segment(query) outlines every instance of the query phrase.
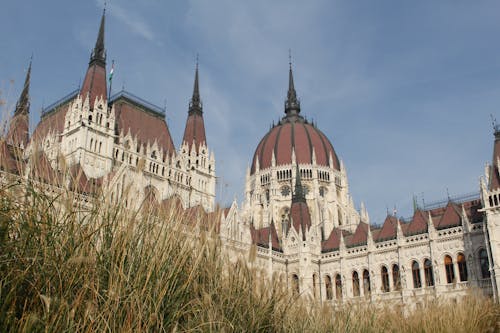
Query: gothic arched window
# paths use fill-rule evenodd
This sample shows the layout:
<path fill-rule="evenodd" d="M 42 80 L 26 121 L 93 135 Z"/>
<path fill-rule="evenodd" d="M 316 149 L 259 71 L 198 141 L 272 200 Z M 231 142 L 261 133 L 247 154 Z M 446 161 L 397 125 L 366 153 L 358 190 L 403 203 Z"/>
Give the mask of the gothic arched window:
<path fill-rule="evenodd" d="M 365 296 L 370 294 L 371 290 L 370 277 L 368 270 L 364 270 L 363 275 L 363 284 L 364 292 Z"/>
<path fill-rule="evenodd" d="M 453 283 L 454 279 L 455 279 L 454 272 L 453 263 L 452 258 L 448 255 L 446 255 L 444 259 L 445 268 L 446 274 L 447 283 Z"/>
<path fill-rule="evenodd" d="M 419 265 L 417 261 L 413 261 L 412 266 L 412 272 L 413 282 L 414 288 L 421 288 L 421 281 Z"/>
<path fill-rule="evenodd" d="M 488 278 L 490 278 L 489 263 L 487 252 L 484 248 L 479 251 L 479 260 L 481 272 L 481 275 L 483 279 Z"/>
<path fill-rule="evenodd" d="M 382 287 L 382 291 L 385 292 L 389 292 L 390 290 L 389 280 L 389 276 L 387 268 L 388 267 L 382 266 L 381 271 Z"/>
<path fill-rule="evenodd" d="M 460 281 L 467 281 L 468 278 L 466 261 L 465 257 L 463 253 L 459 253 L 457 257 L 457 260 L 459 272 Z"/>
<path fill-rule="evenodd" d="M 433 271 L 432 263 L 430 259 L 425 259 L 424 264 L 424 270 L 425 280 L 426 286 L 434 286 L 434 282 Z"/>
<path fill-rule="evenodd" d="M 335 279 L 336 293 L 336 298 L 338 299 L 342 299 L 342 293 L 343 295 L 342 288 L 342 282 L 341 275 L 339 274 L 337 274 Z"/>
<path fill-rule="evenodd" d="M 392 274 L 394 290 L 398 291 L 401 290 L 401 283 L 399 267 L 396 263 L 392 267 Z"/>
<path fill-rule="evenodd" d="M 330 276 L 328 275 L 326 275 L 325 278 L 325 282 L 326 296 L 327 300 L 332 300 L 333 298 L 333 294 L 332 281 Z"/>
<path fill-rule="evenodd" d="M 355 270 L 352 275 L 353 292 L 353 296 L 360 296 L 360 292 L 359 277 L 357 272 Z"/>

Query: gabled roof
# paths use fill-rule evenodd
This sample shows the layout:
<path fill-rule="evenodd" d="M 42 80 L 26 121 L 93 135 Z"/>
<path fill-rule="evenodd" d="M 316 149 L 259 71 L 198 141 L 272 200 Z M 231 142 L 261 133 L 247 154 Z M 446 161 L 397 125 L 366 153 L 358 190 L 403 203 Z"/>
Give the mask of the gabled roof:
<path fill-rule="evenodd" d="M 49 184 L 58 186 L 62 184 L 62 178 L 60 173 L 53 169 L 49 160 L 44 152 L 34 152 L 30 157 L 30 178 L 39 181 Z"/>
<path fill-rule="evenodd" d="M 450 201 L 449 201 L 445 209 L 444 213 L 439 220 L 439 221 L 436 226 L 436 229 L 442 229 L 456 226 L 461 225 L 462 221 L 461 220 L 460 212 L 460 208 L 455 204 Z"/>
<path fill-rule="evenodd" d="M 387 215 L 387 216 L 382 227 L 378 233 L 376 239 L 374 236 L 374 240 L 378 241 L 382 241 L 394 239 L 397 237 L 397 226 L 398 220 L 395 216 L 389 215 Z"/>
<path fill-rule="evenodd" d="M 75 191 L 81 194 L 94 194 L 98 192 L 102 185 L 103 181 L 103 177 L 97 178 L 88 178 L 86 174 L 83 169 L 79 163 L 72 165 L 69 169 L 70 182 L 69 186 L 72 191 Z"/>
<path fill-rule="evenodd" d="M 153 144 L 156 140 L 160 148 L 161 148 L 170 155 L 175 154 L 175 147 L 166 122 L 164 118 L 147 110 L 146 107 L 141 107 L 135 103 L 131 103 L 126 97 L 120 97 L 113 101 L 115 109 L 118 134 L 121 130 L 125 135 L 130 131 L 131 135 L 137 137 L 140 143 L 144 145 L 148 143 Z"/>
<path fill-rule="evenodd" d="M 252 243 L 257 245 L 257 246 L 265 248 L 269 248 L 269 237 L 271 237 L 271 245 L 273 250 L 276 251 L 282 252 L 281 246 L 278 237 L 276 229 L 273 222 L 270 226 L 258 229 L 255 229 L 253 225 L 250 226 L 250 231 L 252 239 Z"/>
<path fill-rule="evenodd" d="M 340 243 L 340 237 L 341 229 L 335 228 L 333 228 L 328 238 L 321 243 L 322 248 L 322 252 L 326 252 L 333 251 L 339 249 Z"/>
<path fill-rule="evenodd" d="M 409 224 L 405 234 L 412 235 L 423 233 L 426 233 L 428 229 L 428 222 L 427 218 L 422 210 L 419 209 L 415 211 L 412 221 Z"/>
<path fill-rule="evenodd" d="M 309 210 L 306 202 L 293 202 L 290 211 L 290 216 L 292 221 L 292 225 L 299 234 L 299 229 L 302 233 L 303 240 L 305 240 L 306 229 L 308 231 L 312 224 Z"/>
<path fill-rule="evenodd" d="M 365 222 L 360 222 L 357 227 L 355 232 L 352 237 L 348 237 L 349 241 L 346 240 L 346 246 L 351 247 L 357 246 L 360 245 L 366 245 L 367 243 L 368 228 L 369 228 L 368 224 L 364 223 Z"/>
<path fill-rule="evenodd" d="M 8 144 L 5 140 L 0 138 L 0 170 L 5 171 L 16 174 L 20 174 L 24 167 L 24 161 L 21 159 L 17 159 L 16 156 L 17 155 L 15 150 L 18 149 Z"/>

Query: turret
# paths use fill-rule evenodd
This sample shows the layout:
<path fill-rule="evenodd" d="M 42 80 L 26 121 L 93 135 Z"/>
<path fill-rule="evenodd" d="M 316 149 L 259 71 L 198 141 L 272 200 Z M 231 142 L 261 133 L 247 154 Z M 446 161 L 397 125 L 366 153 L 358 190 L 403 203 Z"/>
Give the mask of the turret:
<path fill-rule="evenodd" d="M 187 146 L 189 150 L 196 149 L 197 154 L 201 145 L 206 145 L 206 139 L 204 122 L 203 117 L 203 109 L 199 91 L 198 62 L 196 65 L 194 85 L 193 90 L 193 94 L 189 106 L 188 116 L 184 133 L 183 140 L 182 144 Z"/>
<path fill-rule="evenodd" d="M 18 147 L 26 147 L 27 143 L 29 139 L 29 114 L 30 102 L 29 91 L 31 71 L 31 66 L 32 62 L 30 61 L 24 83 L 23 89 L 19 98 L 17 102 L 15 110 L 12 119 L 11 118 L 9 129 L 7 133 L 6 139 L 8 144 Z"/>
<path fill-rule="evenodd" d="M 107 99 L 106 74 L 106 55 L 104 43 L 105 12 L 104 9 L 101 19 L 100 26 L 95 46 L 91 54 L 88 68 L 80 92 L 81 95 L 84 100 L 89 99 L 90 109 L 93 110 L 95 99 L 98 98 Z"/>

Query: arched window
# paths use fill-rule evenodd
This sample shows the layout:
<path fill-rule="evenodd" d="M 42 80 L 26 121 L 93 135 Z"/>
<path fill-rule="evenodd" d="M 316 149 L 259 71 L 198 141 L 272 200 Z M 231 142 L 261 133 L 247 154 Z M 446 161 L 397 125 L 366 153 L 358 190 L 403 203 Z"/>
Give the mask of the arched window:
<path fill-rule="evenodd" d="M 335 279 L 336 293 L 336 298 L 338 299 L 342 299 L 343 295 L 342 288 L 342 282 L 341 275 L 339 274 L 337 274 Z"/>
<path fill-rule="evenodd" d="M 355 270 L 352 275 L 353 292 L 353 296 L 360 296 L 360 292 L 359 277 L 357 272 Z"/>
<path fill-rule="evenodd" d="M 295 295 L 298 295 L 300 293 L 299 278 L 296 274 L 293 274 L 292 277 L 292 290 Z"/>
<path fill-rule="evenodd" d="M 433 271 L 432 263 L 430 259 L 425 259 L 424 264 L 424 270 L 425 280 L 426 286 L 434 286 L 434 282 Z"/>
<path fill-rule="evenodd" d="M 484 248 L 479 251 L 479 260 L 481 272 L 481 275 L 483 279 L 488 278 L 490 278 L 489 263 L 487 252 Z"/>
<path fill-rule="evenodd" d="M 444 259 L 445 268 L 446 274 L 447 283 L 453 283 L 454 279 L 455 279 L 454 272 L 453 263 L 452 258 L 448 255 L 446 255 Z"/>
<path fill-rule="evenodd" d="M 332 281 L 330 276 L 328 275 L 326 275 L 325 278 L 325 282 L 326 296 L 327 300 L 332 300 L 333 298 L 333 294 Z"/>
<path fill-rule="evenodd" d="M 392 267 L 392 274 L 394 290 L 398 291 L 401 290 L 401 283 L 399 267 L 396 263 Z"/>
<path fill-rule="evenodd" d="M 421 281 L 419 265 L 417 261 L 413 261 L 412 266 L 412 270 L 413 282 L 414 288 L 421 288 Z"/>
<path fill-rule="evenodd" d="M 459 253 L 457 257 L 457 260 L 459 272 L 460 281 L 467 281 L 468 278 L 466 261 L 465 257 L 463 253 Z"/>
<path fill-rule="evenodd" d="M 368 270 L 364 270 L 363 275 L 363 283 L 364 293 L 365 295 L 369 295 L 371 291 L 370 276 Z"/>
<path fill-rule="evenodd" d="M 91 138 L 90 143 L 90 150 L 92 150 L 93 142 L 93 138 Z"/>
<path fill-rule="evenodd" d="M 382 287 L 382 291 L 385 292 L 389 292 L 390 290 L 389 280 L 389 276 L 387 268 L 384 266 L 382 266 L 381 271 Z"/>

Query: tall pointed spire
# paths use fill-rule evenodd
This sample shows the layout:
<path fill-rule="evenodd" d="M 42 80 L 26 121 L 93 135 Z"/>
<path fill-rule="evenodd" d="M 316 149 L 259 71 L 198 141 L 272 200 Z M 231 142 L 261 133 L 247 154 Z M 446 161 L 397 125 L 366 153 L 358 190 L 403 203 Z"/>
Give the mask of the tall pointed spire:
<path fill-rule="evenodd" d="M 104 41 L 105 19 L 105 9 L 104 7 L 103 13 L 101 19 L 99 30 L 97 38 L 93 52 L 92 52 L 89 64 L 93 63 L 94 62 L 100 62 L 102 66 L 105 66 L 106 55 L 105 50 Z"/>
<path fill-rule="evenodd" d="M 29 98 L 29 93 L 30 81 L 31 73 L 32 61 L 32 57 L 31 57 L 26 75 L 24 84 L 22 92 L 16 105 L 15 113 L 13 114 L 18 114 L 23 113 L 28 114 L 29 112 L 29 107 L 30 103 Z"/>
<path fill-rule="evenodd" d="M 90 58 L 89 65 L 80 92 L 80 93 L 84 99 L 89 95 L 91 108 L 93 108 L 95 100 L 98 97 L 106 99 L 107 95 L 106 66 L 106 55 L 104 42 L 105 22 L 105 8 L 102 15 L 98 34 L 96 42 Z"/>
<path fill-rule="evenodd" d="M 294 86 L 293 74 L 292 70 L 291 51 L 289 54 L 289 85 L 287 95 L 287 99 L 285 102 L 285 112 L 288 117 L 295 116 L 297 116 L 300 112 L 300 101 L 298 100 L 296 92 Z"/>
<path fill-rule="evenodd" d="M 190 101 L 189 106 L 188 116 L 184 133 L 183 140 L 183 144 L 187 144 L 190 151 L 194 144 L 196 148 L 197 152 L 201 144 L 206 145 L 206 137 L 203 117 L 202 106 L 199 89 L 198 61 L 198 57 L 197 55 L 196 63 L 194 84 L 192 97 Z"/>
<path fill-rule="evenodd" d="M 32 59 L 31 57 L 28 69 L 26 75 L 23 89 L 19 98 L 16 104 L 16 108 L 13 116 L 10 122 L 9 127 L 6 138 L 8 143 L 14 146 L 21 146 L 26 147 L 29 139 L 29 112 L 30 102 L 29 91 L 31 72 Z"/>
<path fill-rule="evenodd" d="M 199 90 L 198 66 L 198 56 L 197 56 L 195 73 L 195 77 L 193 90 L 193 94 L 191 100 L 189 104 L 189 114 L 195 113 L 200 114 L 202 114 L 202 105 Z"/>
<path fill-rule="evenodd" d="M 306 202 L 305 197 L 305 195 L 303 187 L 301 183 L 301 179 L 300 172 L 298 164 L 296 166 L 296 176 L 295 189 L 294 194 L 292 198 L 292 203 L 297 202 Z"/>

